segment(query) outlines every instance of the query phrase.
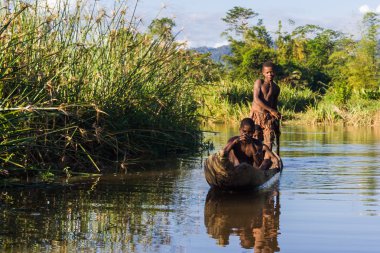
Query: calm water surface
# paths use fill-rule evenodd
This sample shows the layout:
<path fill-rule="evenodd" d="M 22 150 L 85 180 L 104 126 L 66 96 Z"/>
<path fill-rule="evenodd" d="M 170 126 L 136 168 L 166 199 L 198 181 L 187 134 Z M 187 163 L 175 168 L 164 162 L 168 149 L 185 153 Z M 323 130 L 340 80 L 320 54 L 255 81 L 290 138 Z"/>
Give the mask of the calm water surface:
<path fill-rule="evenodd" d="M 75 178 L 55 184 L 8 188 L 0 187 L 0 252 L 7 252 L 217 252 L 380 252 L 380 130 L 368 128 L 342 128 L 338 127 L 322 128 L 283 126 L 281 151 L 285 166 L 279 184 L 264 191 L 252 194 L 230 194 L 211 191 L 204 179 L 202 165 L 203 157 L 177 161 L 169 161 L 165 164 L 157 165 L 154 172 L 148 170 L 126 176 L 113 175 L 83 179 Z M 236 134 L 236 130 L 217 127 L 218 134 L 209 133 L 207 137 L 213 140 L 218 150 L 229 137 Z"/>

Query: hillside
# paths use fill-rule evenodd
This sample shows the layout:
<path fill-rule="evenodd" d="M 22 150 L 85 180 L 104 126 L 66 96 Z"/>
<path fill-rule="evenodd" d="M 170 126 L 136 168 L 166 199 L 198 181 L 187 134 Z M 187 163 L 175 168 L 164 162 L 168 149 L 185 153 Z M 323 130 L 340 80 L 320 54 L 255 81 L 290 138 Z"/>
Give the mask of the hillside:
<path fill-rule="evenodd" d="M 192 50 L 194 50 L 200 53 L 209 53 L 211 54 L 210 58 L 216 62 L 223 62 L 222 56 L 225 55 L 231 55 L 231 50 L 230 46 L 226 45 L 225 46 L 217 47 L 218 48 L 206 47 L 202 47 L 192 48 Z"/>

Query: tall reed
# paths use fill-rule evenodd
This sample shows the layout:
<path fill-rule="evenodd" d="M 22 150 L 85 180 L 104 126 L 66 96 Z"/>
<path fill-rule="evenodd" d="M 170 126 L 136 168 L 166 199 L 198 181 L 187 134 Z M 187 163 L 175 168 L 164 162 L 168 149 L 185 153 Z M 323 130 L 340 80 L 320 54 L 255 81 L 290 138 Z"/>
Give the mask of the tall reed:
<path fill-rule="evenodd" d="M 209 122 L 238 122 L 243 118 L 249 116 L 252 100 L 253 102 L 253 90 L 254 80 L 250 81 L 246 80 L 235 80 L 223 79 L 210 88 L 210 86 L 200 90 L 202 96 L 200 110 L 200 114 Z M 317 103 L 319 97 L 308 88 L 300 89 L 283 83 L 279 83 L 281 91 L 280 93 L 278 107 L 283 116 L 283 120 L 293 119 L 298 112 L 305 112 L 310 107 Z"/>
<path fill-rule="evenodd" d="M 309 124 L 341 124 L 353 126 L 372 126 L 378 124 L 378 115 L 380 111 L 380 102 L 377 100 L 372 100 L 361 98 L 357 96 L 353 96 L 346 104 L 339 104 L 335 103 L 326 96 L 315 106 L 311 107 L 300 117 L 300 121 Z"/>
<path fill-rule="evenodd" d="M 252 101 L 252 91 L 253 85 L 245 80 L 237 80 L 223 79 L 223 78 L 211 86 L 204 87 L 198 91 L 199 100 L 200 102 L 199 113 L 202 115 L 205 122 L 213 123 L 232 122 L 237 122 L 244 118 L 249 116 L 250 105 Z"/>
<path fill-rule="evenodd" d="M 54 8 L 42 1 L 35 1 L 29 4 L 18 0 L 14 0 L 0 9 L 1 26 L 0 33 L 0 163 L 3 168 L 65 168 L 69 167 L 89 171 L 102 170 L 102 165 L 115 165 L 115 168 L 125 168 L 135 157 L 158 155 L 195 150 L 199 144 L 201 135 L 198 128 L 197 105 L 193 95 L 197 86 L 202 84 L 202 73 L 207 70 L 193 53 L 182 49 L 182 45 L 164 36 L 156 36 L 138 31 L 140 20 L 127 10 L 136 8 L 122 1 L 112 10 L 97 9 L 97 3 L 86 3 L 79 0 L 73 9 L 66 0 L 57 1 Z"/>

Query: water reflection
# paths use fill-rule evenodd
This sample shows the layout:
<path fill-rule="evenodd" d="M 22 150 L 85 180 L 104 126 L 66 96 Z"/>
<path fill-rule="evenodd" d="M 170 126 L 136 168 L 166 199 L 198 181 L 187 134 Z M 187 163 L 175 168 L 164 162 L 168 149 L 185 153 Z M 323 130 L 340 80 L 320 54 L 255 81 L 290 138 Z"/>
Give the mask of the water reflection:
<path fill-rule="evenodd" d="M 112 175 L 85 179 L 77 179 L 73 178 L 67 183 L 55 184 L 44 184 L 15 187 L 3 191 L 7 195 L 0 200 L 0 248 L 9 252 L 75 252 L 79 251 L 88 252 L 158 252 L 162 246 L 171 244 L 171 231 L 168 227 L 174 210 L 181 207 L 185 199 L 181 189 L 174 186 L 179 176 L 186 176 L 187 172 L 176 169 L 135 174 L 123 177 L 119 175 L 114 177 Z M 181 193 L 178 198 L 173 189 Z"/>
<path fill-rule="evenodd" d="M 277 188 L 263 192 L 240 194 L 222 192 L 212 189 L 208 192 L 205 204 L 204 215 L 204 221 L 209 235 L 216 240 L 218 245 L 225 246 L 229 244 L 230 235 L 234 235 L 239 237 L 241 247 L 247 249 L 254 248 L 254 253 L 266 252 L 268 253 L 280 251 L 277 237 L 279 233 L 280 215 L 280 200 Z"/>
<path fill-rule="evenodd" d="M 281 180 L 281 209 L 276 189 L 253 195 L 233 195 L 210 191 L 203 174 L 202 158 L 168 161 L 164 164 L 154 164 L 152 171 L 146 166 L 127 175 L 112 175 L 90 178 L 76 178 L 53 184 L 6 187 L 0 184 L 0 252 L 126 252 L 130 253 L 207 252 L 277 252 L 281 248 L 281 252 L 331 252 L 338 253 L 355 252 L 378 253 L 380 246 L 378 238 L 380 223 L 380 129 L 367 129 L 288 126 L 283 126 L 281 153 L 285 166 Z M 216 150 L 224 146 L 230 136 L 237 134 L 236 126 L 229 130 L 223 127 L 220 134 L 210 133 Z M 281 234 L 278 233 L 281 214 Z"/>

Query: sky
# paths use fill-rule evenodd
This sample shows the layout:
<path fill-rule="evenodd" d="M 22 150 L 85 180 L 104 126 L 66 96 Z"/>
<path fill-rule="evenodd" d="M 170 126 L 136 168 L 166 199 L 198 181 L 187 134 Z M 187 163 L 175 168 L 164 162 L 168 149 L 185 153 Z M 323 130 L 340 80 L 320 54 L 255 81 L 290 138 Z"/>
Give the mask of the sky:
<path fill-rule="evenodd" d="M 321 27 L 333 29 L 357 36 L 359 32 L 359 25 L 364 13 L 370 11 L 380 13 L 380 0 L 317 0 L 315 1 L 305 0 L 198 0 L 140 0 L 137 11 L 140 16 L 148 22 L 153 17 L 167 17 L 174 18 L 177 26 L 174 30 L 180 31 L 178 39 L 187 41 L 189 47 L 208 46 L 215 47 L 226 44 L 226 39 L 219 35 L 226 29 L 225 23 L 221 19 L 226 16 L 227 11 L 231 9 L 235 6 L 250 8 L 259 14 L 258 18 L 263 19 L 264 24 L 272 34 L 277 30 L 279 20 L 281 20 L 285 29 L 289 30 L 293 30 L 296 26 L 308 24 L 320 25 Z M 291 26 L 288 21 L 290 19 L 295 20 L 295 25 Z M 164 10 L 161 6 L 165 6 Z"/>
<path fill-rule="evenodd" d="M 137 1 L 138 1 L 136 15 L 142 19 L 141 29 L 147 28 L 152 19 L 167 17 L 171 18 L 176 22 L 175 33 L 179 32 L 177 38 L 178 40 L 187 42 L 188 47 L 196 47 L 203 46 L 216 47 L 227 44 L 226 39 L 220 35 L 226 28 L 225 24 L 221 19 L 226 16 L 227 11 L 231 9 L 235 6 L 240 6 L 246 8 L 250 8 L 259 14 L 258 18 L 263 19 L 264 24 L 271 34 L 277 30 L 279 20 L 281 20 L 285 31 L 291 31 L 296 27 L 301 25 L 312 24 L 318 25 L 322 27 L 341 31 L 355 36 L 359 36 L 359 25 L 364 13 L 371 11 L 376 12 L 380 14 L 380 0 L 316 0 L 312 1 L 308 0 L 260 0 L 127 0 L 127 4 L 131 7 L 130 12 Z M 121 0 L 95 0 L 101 5 L 109 8 L 113 5 L 114 1 L 123 1 Z M 295 21 L 295 25 L 289 25 L 288 19 Z M 73 4 L 78 0 L 67 0 Z M 54 0 L 45 0 L 51 3 L 57 2 Z"/>

